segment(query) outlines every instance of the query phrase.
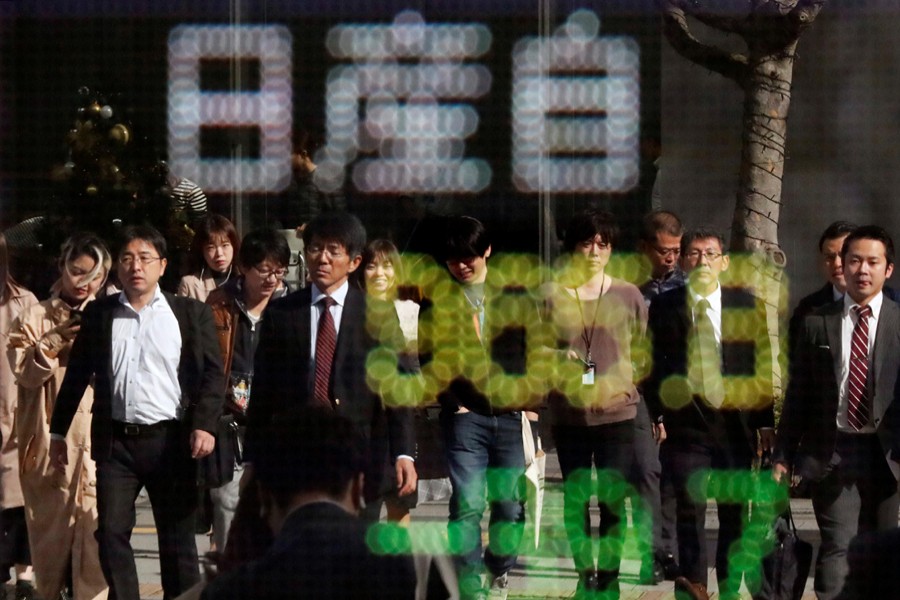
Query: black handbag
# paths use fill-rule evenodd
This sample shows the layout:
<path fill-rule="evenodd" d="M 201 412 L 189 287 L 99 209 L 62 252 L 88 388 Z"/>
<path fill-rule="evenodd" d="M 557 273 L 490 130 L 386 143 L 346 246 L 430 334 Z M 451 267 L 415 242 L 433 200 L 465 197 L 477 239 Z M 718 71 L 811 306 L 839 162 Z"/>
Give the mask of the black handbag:
<path fill-rule="evenodd" d="M 812 564 L 813 549 L 812 544 L 799 538 L 789 507 L 786 512 L 776 519 L 771 534 L 774 538 L 775 545 L 771 553 L 764 558 L 762 564 L 763 574 L 760 591 L 753 596 L 754 600 L 801 600 Z"/>
<path fill-rule="evenodd" d="M 220 417 L 217 424 L 216 439 L 215 447 L 212 453 L 198 460 L 197 471 L 197 485 L 202 488 L 210 489 L 217 488 L 232 481 L 234 477 L 235 462 L 241 458 L 237 454 L 237 448 L 239 447 L 238 426 L 233 416 L 228 413 Z"/>

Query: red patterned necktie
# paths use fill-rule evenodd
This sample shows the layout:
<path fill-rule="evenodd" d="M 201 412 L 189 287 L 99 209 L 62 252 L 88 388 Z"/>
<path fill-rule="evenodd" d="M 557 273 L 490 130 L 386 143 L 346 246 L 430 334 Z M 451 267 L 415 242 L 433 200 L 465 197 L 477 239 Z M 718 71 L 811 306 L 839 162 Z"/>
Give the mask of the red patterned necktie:
<path fill-rule="evenodd" d="M 314 396 L 314 405 L 332 408 L 329 391 L 332 367 L 336 343 L 336 331 L 334 321 L 330 308 L 336 304 L 335 300 L 329 296 L 324 296 L 320 302 L 323 306 L 322 313 L 319 320 L 316 341 Z"/>
<path fill-rule="evenodd" d="M 868 366 L 869 332 L 868 318 L 872 313 L 872 307 L 868 306 L 855 306 L 853 310 L 857 313 L 857 321 L 852 334 L 848 382 L 848 424 L 855 430 L 859 430 L 869 422 L 869 410 L 867 380 Z"/>

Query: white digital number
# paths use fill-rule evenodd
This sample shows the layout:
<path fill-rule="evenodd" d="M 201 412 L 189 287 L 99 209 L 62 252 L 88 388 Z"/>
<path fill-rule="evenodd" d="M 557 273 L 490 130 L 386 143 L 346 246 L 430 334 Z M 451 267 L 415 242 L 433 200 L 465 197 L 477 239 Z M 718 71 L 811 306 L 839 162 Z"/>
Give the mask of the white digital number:
<path fill-rule="evenodd" d="M 640 159 L 639 152 L 639 67 L 640 57 L 638 44 L 630 37 L 620 36 L 598 37 L 599 19 L 592 11 L 576 10 L 551 38 L 530 37 L 520 40 L 514 48 L 513 125 L 513 183 L 522 192 L 626 192 L 638 184 Z"/>
<path fill-rule="evenodd" d="M 207 25 L 203 26 L 177 26 L 169 35 L 169 86 L 168 101 L 169 161 L 172 172 L 196 182 L 206 191 L 216 193 L 241 192 L 278 192 L 290 183 L 292 111 L 291 54 L 292 36 L 284 26 L 248 26 Z M 204 92 L 200 86 L 201 61 L 205 59 L 258 59 L 260 64 L 260 85 L 258 91 Z M 200 147 L 200 131 L 203 126 L 224 128 L 255 126 L 260 130 L 260 158 L 236 157 L 223 159 L 203 158 Z"/>
<path fill-rule="evenodd" d="M 485 160 L 465 157 L 465 140 L 478 129 L 479 115 L 470 104 L 459 101 L 483 97 L 491 87 L 491 73 L 482 65 L 463 62 L 483 55 L 491 45 L 491 34 L 484 25 L 426 24 L 419 13 L 404 10 L 391 25 L 338 25 L 328 32 L 326 45 L 332 57 L 353 62 L 330 69 L 326 90 L 326 145 L 314 156 L 318 167 L 314 175 L 320 188 L 334 192 L 345 184 L 347 167 L 352 164 L 352 179 L 356 189 L 367 193 L 442 192 L 473 193 L 484 190 L 491 182 L 491 170 Z"/>

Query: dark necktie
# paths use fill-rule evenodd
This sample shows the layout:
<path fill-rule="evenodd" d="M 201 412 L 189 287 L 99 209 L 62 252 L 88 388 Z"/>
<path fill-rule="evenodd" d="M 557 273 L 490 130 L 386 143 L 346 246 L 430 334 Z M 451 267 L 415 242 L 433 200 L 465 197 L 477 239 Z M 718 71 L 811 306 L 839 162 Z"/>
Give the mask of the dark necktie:
<path fill-rule="evenodd" d="M 330 308 L 336 304 L 335 300 L 329 296 L 324 296 L 320 302 L 323 306 L 322 313 L 319 320 L 316 341 L 314 396 L 314 405 L 332 408 L 331 399 L 329 395 L 329 390 L 333 360 L 336 346 L 336 331 L 334 321 Z"/>
<path fill-rule="evenodd" d="M 858 306 L 853 308 L 857 315 L 857 321 L 852 334 L 848 382 L 848 424 L 855 430 L 859 430 L 869 422 L 869 410 L 867 380 L 868 364 L 869 333 L 868 318 L 872 313 L 872 307 L 867 305 L 862 307 Z"/>
<path fill-rule="evenodd" d="M 700 392 L 704 399 L 712 406 L 717 408 L 722 406 L 725 397 L 724 384 L 721 372 L 721 357 L 715 335 L 713 324 L 708 312 L 711 304 L 705 299 L 700 299 L 695 308 L 695 333 L 694 348 L 690 355 L 692 359 L 689 369 L 689 376 L 695 391 Z"/>

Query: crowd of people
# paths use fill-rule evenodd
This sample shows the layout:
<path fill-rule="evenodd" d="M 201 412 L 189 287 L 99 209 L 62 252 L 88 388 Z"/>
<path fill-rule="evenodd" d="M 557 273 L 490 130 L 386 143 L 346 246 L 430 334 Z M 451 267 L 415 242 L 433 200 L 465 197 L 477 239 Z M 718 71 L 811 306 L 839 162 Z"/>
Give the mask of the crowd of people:
<path fill-rule="evenodd" d="M 862 597 L 876 585 L 846 558 L 856 534 L 897 528 L 900 463 L 900 410 L 893 405 L 900 362 L 900 308 L 885 281 L 892 273 L 895 248 L 882 228 L 837 222 L 824 231 L 819 246 L 826 286 L 801 301 L 788 327 L 789 381 L 776 434 L 773 349 L 765 303 L 748 289 L 722 284 L 731 263 L 723 234 L 703 226 L 686 231 L 675 213 L 655 210 L 643 219 L 638 250 L 650 268 L 640 281 L 629 281 L 610 266 L 622 234 L 610 213 L 586 209 L 570 219 L 552 279 L 536 287 L 494 269 L 499 251 L 484 224 L 471 216 L 446 217 L 430 258 L 439 274 L 418 282 L 391 240 L 368 240 L 360 219 L 342 211 L 320 212 L 301 228 L 308 278 L 295 290 L 285 281 L 292 252 L 277 229 L 257 229 L 240 238 L 229 219 L 210 213 L 197 224 L 190 267 L 173 294 L 159 284 L 169 265 L 166 239 L 151 226 L 124 226 L 113 250 L 91 233 L 74 234 L 60 250 L 57 281 L 43 302 L 14 282 L 0 234 L 0 332 L 10 360 L 0 362 L 0 529 L 0 584 L 16 575 L 15 598 L 140 599 L 132 541 L 138 493 L 145 489 L 153 510 L 165 598 L 426 598 L 429 561 L 375 552 L 367 531 L 381 519 L 406 527 L 421 492 L 443 476 L 449 478 L 448 555 L 434 557 L 450 598 L 506 598 L 525 524 L 526 438 L 552 437 L 563 476 L 563 524 L 577 574 L 577 598 L 619 598 L 620 568 L 630 502 L 641 555 L 640 583 L 673 580 L 678 598 L 707 600 L 706 497 L 718 500 L 719 533 L 714 562 L 720 599 L 736 599 L 756 565 L 735 558 L 751 512 L 749 499 L 708 493 L 711 472 L 750 471 L 759 456 L 771 456 L 772 477 L 811 495 L 822 541 L 814 575 L 819 599 Z M 209 503 L 215 575 L 202 582 L 195 537 L 200 508 Z M 439 445 L 420 429 L 429 408 L 439 407 Z M 591 530 L 590 506 L 598 503 L 600 545 Z"/>

